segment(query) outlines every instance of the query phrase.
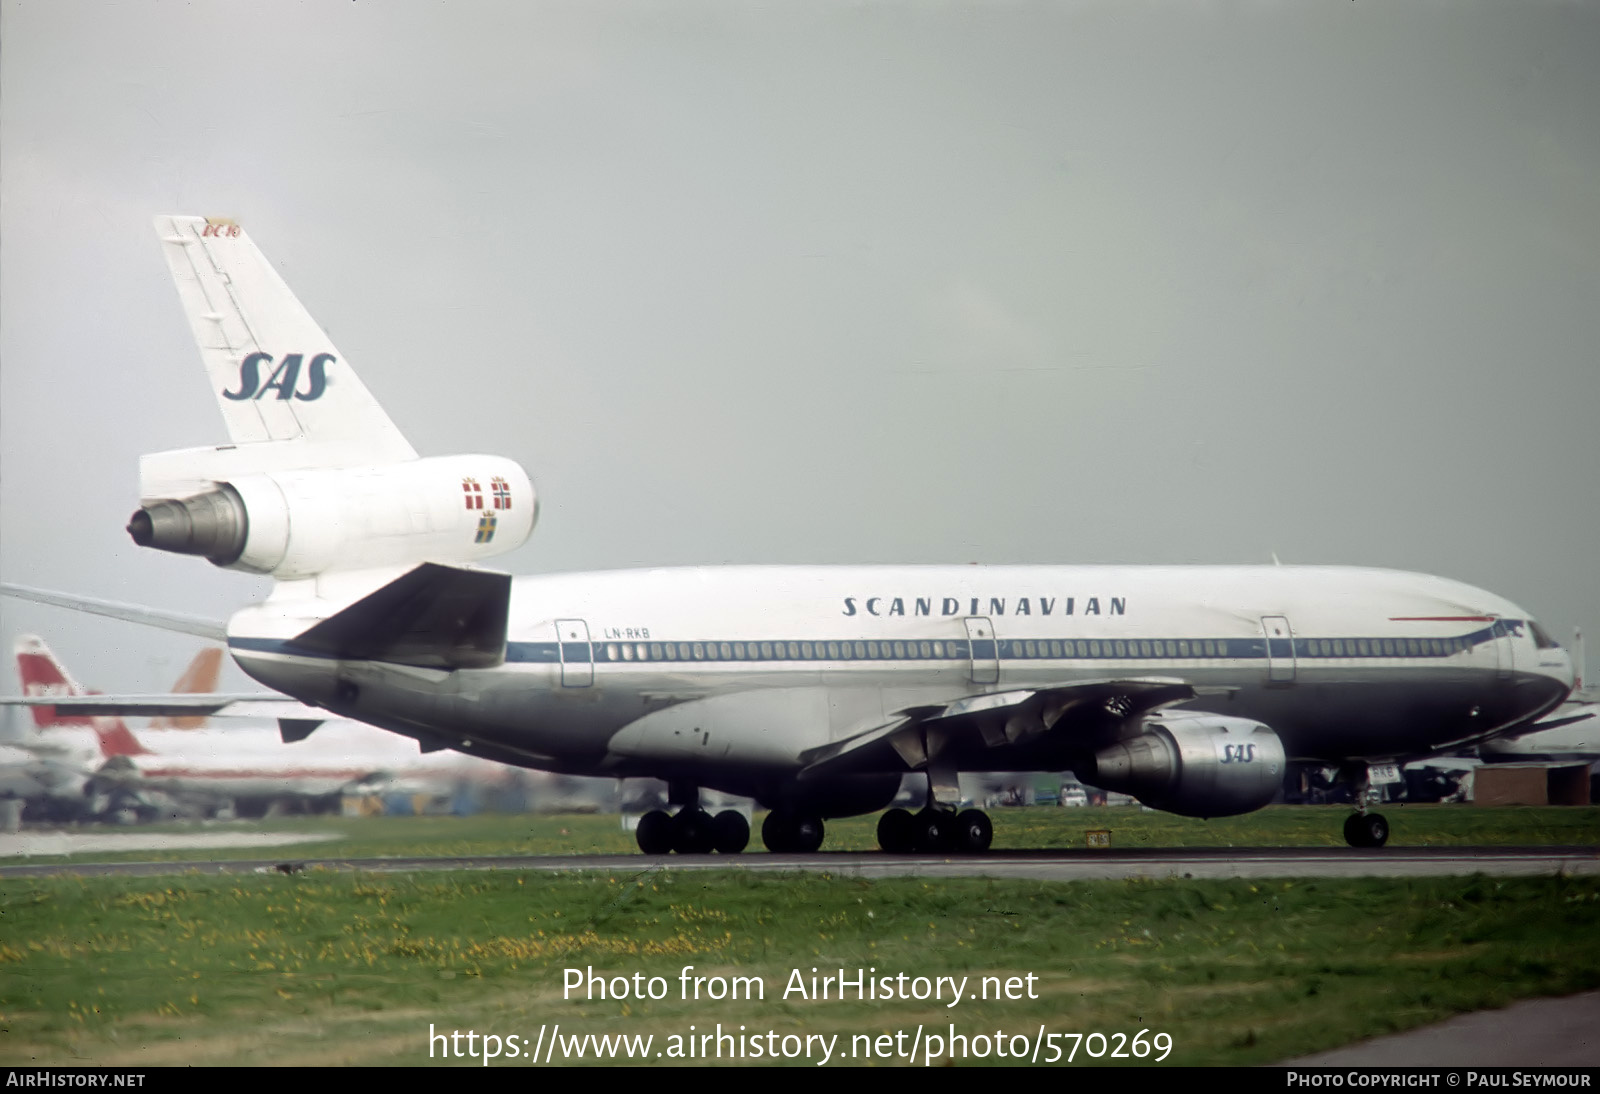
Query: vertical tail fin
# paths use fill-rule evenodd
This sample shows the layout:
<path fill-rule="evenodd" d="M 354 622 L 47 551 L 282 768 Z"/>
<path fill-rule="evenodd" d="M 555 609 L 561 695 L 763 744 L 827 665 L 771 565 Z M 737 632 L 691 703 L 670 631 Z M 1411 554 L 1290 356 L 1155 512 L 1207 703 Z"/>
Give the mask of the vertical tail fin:
<path fill-rule="evenodd" d="M 14 647 L 24 695 L 30 697 L 60 696 L 64 697 L 88 694 L 88 692 L 73 680 L 41 639 L 32 635 L 19 638 Z M 94 720 L 88 716 L 59 714 L 54 707 L 36 706 L 31 708 L 36 729 L 45 729 L 54 726 L 91 726 Z"/>
<path fill-rule="evenodd" d="M 415 452 L 326 335 L 242 229 L 230 220 L 163 214 L 154 222 L 231 440 L 238 445 L 266 442 L 297 442 L 314 450 L 305 466 L 346 466 L 361 463 L 396 463 L 416 459 Z M 282 467 L 281 457 L 273 456 L 273 466 Z"/>
<path fill-rule="evenodd" d="M 222 653 L 221 648 L 209 647 L 198 653 L 172 689 L 175 694 L 203 694 L 215 691 L 219 677 Z M 155 729 L 195 729 L 204 727 L 208 720 L 203 716 L 162 716 L 152 720 L 149 725 Z"/>
<path fill-rule="evenodd" d="M 54 696 L 76 696 L 94 694 L 73 680 L 42 640 L 35 636 L 23 636 L 16 644 L 17 661 L 24 694 L 31 697 Z M 149 754 L 120 718 L 61 714 L 53 707 L 35 705 L 32 709 L 36 727 L 41 730 L 56 727 L 91 727 L 97 735 L 104 758 Z"/>

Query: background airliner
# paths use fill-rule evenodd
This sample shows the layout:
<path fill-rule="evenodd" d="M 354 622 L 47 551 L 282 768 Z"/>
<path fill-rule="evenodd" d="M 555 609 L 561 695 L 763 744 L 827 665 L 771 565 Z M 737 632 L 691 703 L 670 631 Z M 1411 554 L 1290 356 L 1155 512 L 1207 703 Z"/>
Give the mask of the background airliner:
<path fill-rule="evenodd" d="M 16 642 L 16 660 L 25 698 L 51 700 L 55 705 L 31 705 L 35 732 L 13 744 L 29 765 L 21 769 L 38 780 L 37 765 L 71 776 L 48 780 L 48 794 L 27 794 L 29 818 L 77 819 L 131 815 L 144 819 L 173 815 L 196 816 L 236 815 L 257 817 L 273 812 L 337 812 L 345 796 L 394 795 L 451 796 L 465 787 L 504 781 L 505 767 L 452 752 L 420 754 L 402 738 L 345 721 L 324 726 L 315 739 L 287 744 L 276 727 L 240 724 L 221 728 L 206 727 L 206 714 L 160 716 L 136 735 L 118 715 L 73 713 L 71 700 L 104 701 L 74 680 L 41 638 L 26 635 Z M 214 696 L 221 649 L 202 649 L 175 686 L 174 693 L 225 709 L 226 700 Z M 170 697 L 159 697 L 139 706 L 156 709 Z"/>
<path fill-rule="evenodd" d="M 424 749 L 452 748 L 509 763 L 571 773 L 663 777 L 678 811 L 647 814 L 637 832 L 644 851 L 741 851 L 750 835 L 742 816 L 700 809 L 701 787 L 750 796 L 771 809 L 761 834 L 769 850 L 806 851 L 821 846 L 825 819 L 884 808 L 909 770 L 927 777 L 930 804 L 915 815 L 891 808 L 878 824 L 885 850 L 986 850 L 993 828 L 981 810 L 956 811 L 960 770 L 1074 770 L 1083 781 L 1176 813 L 1202 817 L 1247 812 L 1273 799 L 1289 761 L 1332 763 L 1361 785 L 1370 767 L 1483 740 L 1541 717 L 1561 703 L 1573 684 L 1570 660 L 1523 608 L 1481 589 L 1429 575 L 1335 567 L 746 567 L 645 570 L 517 578 L 478 567 L 532 535 L 538 502 L 527 472 L 510 460 L 483 454 L 420 458 L 237 223 L 171 215 L 156 225 L 231 443 L 146 456 L 141 462 L 141 503 L 127 529 L 138 544 L 277 579 L 271 596 L 220 626 L 190 621 L 179 629 L 224 634 L 236 662 L 254 678 L 311 706 L 414 737 Z M 1352 845 L 1381 846 L 1389 832 L 1382 816 L 1359 810 L 1344 826 Z M 146 612 L 148 622 L 177 626 L 171 614 Z"/>

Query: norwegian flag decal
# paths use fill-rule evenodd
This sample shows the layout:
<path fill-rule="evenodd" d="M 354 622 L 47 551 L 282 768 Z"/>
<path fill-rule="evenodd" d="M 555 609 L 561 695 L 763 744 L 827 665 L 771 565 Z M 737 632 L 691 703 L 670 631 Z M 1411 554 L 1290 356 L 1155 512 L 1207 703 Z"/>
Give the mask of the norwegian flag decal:
<path fill-rule="evenodd" d="M 512 506 L 512 498 L 508 483 L 503 477 L 495 476 L 491 482 L 494 509 L 509 510 Z"/>

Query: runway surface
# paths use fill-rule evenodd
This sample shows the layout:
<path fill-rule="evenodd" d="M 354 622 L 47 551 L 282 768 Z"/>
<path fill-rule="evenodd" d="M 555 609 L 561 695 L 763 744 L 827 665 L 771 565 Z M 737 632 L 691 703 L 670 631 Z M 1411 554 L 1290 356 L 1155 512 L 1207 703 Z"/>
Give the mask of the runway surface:
<path fill-rule="evenodd" d="M 315 869 L 346 871 L 399 872 L 458 870 L 613 871 L 736 869 L 763 871 L 812 871 L 852 877 L 996 877 L 1059 881 L 1143 878 L 1401 877 L 1487 875 L 1501 876 L 1600 875 L 1600 847 L 1403 848 L 1364 850 L 1341 848 L 1287 849 L 1214 848 L 1210 849 L 1004 852 L 974 856 L 859 853 L 696 855 L 503 856 L 371 858 L 286 858 L 275 860 L 17 864 L 0 867 L 0 879 L 65 874 L 85 876 L 169 876 L 193 872 L 205 874 L 289 873 Z"/>

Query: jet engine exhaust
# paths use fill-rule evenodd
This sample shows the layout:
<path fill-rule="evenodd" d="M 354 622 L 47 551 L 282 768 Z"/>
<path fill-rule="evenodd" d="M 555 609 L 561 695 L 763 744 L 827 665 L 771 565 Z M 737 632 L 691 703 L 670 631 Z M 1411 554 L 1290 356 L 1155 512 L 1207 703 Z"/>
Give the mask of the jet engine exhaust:
<path fill-rule="evenodd" d="M 147 503 L 132 515 L 126 530 L 137 545 L 180 554 L 204 556 L 217 565 L 227 565 L 237 560 L 243 552 L 248 536 L 248 516 L 242 500 L 233 486 L 223 484 L 217 489 L 182 499 L 161 499 Z"/>

